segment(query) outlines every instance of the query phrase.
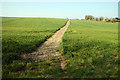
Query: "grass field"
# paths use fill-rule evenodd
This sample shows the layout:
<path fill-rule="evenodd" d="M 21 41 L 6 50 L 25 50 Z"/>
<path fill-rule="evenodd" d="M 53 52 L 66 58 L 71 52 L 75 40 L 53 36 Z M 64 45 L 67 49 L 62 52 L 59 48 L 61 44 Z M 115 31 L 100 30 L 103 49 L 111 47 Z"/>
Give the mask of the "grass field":
<path fill-rule="evenodd" d="M 71 20 L 71 24 L 65 33 L 63 37 L 62 43 L 60 45 L 60 50 L 59 50 L 64 56 L 66 60 L 66 63 L 67 71 L 65 75 L 61 70 L 60 64 L 60 60 L 58 59 L 51 59 L 48 61 L 41 61 L 36 63 L 30 58 L 26 58 L 24 59 L 20 57 L 20 54 L 24 53 L 28 53 L 34 51 L 38 46 L 52 35 L 58 30 L 62 27 L 64 26 L 67 21 L 66 19 L 58 19 L 38 18 L 3 18 L 2 27 L 2 46 L 3 54 L 2 52 L 3 64 L 3 78 L 9 77 L 14 78 L 48 78 L 46 77 L 53 78 L 63 77 L 72 78 L 96 78 L 103 77 L 101 78 L 108 77 L 117 77 L 118 65 L 118 24 L 116 23 L 99 22 L 95 21 L 77 20 Z"/>
<path fill-rule="evenodd" d="M 17 77 L 19 76 L 18 75 L 14 76 L 14 75 L 20 73 L 17 71 L 24 70 L 31 70 L 34 66 L 35 68 L 34 63 L 31 59 L 22 59 L 20 56 L 20 54 L 27 53 L 34 51 L 39 45 L 51 36 L 58 30 L 65 25 L 65 24 L 67 20 L 65 19 L 57 19 L 39 18 L 9 18 L 5 17 L 3 18 L 2 19 L 2 53 L 3 71 L 3 77 Z M 48 63 L 45 65 L 46 62 L 42 62 L 44 63 L 40 63 L 44 66 L 44 69 L 46 65 L 49 65 L 49 63 Z M 23 77 L 24 76 L 25 78 L 25 72 L 21 73 L 21 75 L 19 77 Z M 32 64 L 26 67 L 27 64 L 25 63 Z M 31 76 L 32 74 L 28 76 L 32 77 L 35 75 Z M 43 67 L 40 65 L 38 67 L 39 70 L 39 67 Z M 49 71 L 48 69 L 47 71 Z M 28 74 L 30 74 L 29 72 Z"/>
<path fill-rule="evenodd" d="M 47 39 L 63 26 L 65 24 L 66 20 L 58 19 L 44 19 L 40 18 L 42 19 L 36 18 L 37 19 L 29 18 L 3 18 L 3 22 L 2 26 L 3 24 L 2 31 L 2 42 L 3 46 L 2 47 L 3 55 L 8 55 L 10 53 L 27 53 L 33 51 L 36 47 Z"/>
<path fill-rule="evenodd" d="M 61 44 L 61 48 L 60 51 L 62 52 L 66 59 L 67 63 L 66 62 L 67 68 L 67 75 L 73 77 L 80 78 L 78 77 L 85 78 L 95 78 L 112 77 L 117 77 L 118 75 L 118 24 L 116 23 L 110 23 L 93 21 L 77 20 L 71 20 L 71 24 L 68 29 L 64 35 L 63 40 Z"/>

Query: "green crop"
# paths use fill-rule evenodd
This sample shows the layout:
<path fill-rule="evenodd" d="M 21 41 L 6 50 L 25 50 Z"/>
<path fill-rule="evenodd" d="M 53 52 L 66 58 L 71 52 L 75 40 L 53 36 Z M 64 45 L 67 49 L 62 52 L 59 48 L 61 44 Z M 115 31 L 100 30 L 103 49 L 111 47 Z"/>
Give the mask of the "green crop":
<path fill-rule="evenodd" d="M 3 53 L 24 53 L 33 51 L 34 49 L 47 39 L 51 36 L 65 24 L 66 20 L 64 19 L 49 19 L 45 18 L 47 19 L 37 18 L 17 18 L 13 19 L 13 18 L 8 19 L 10 18 L 6 18 L 4 19 L 3 17 L 2 32 L 2 42 L 3 46 L 2 46 L 3 48 L 2 49 Z"/>
<path fill-rule="evenodd" d="M 4 17 L 2 23 L 2 48 L 3 52 L 2 56 L 3 62 L 3 78 L 9 77 L 14 78 L 59 78 L 63 77 L 68 78 L 114 78 L 118 76 L 118 28 L 118 24 L 116 23 L 99 22 L 95 21 L 77 20 L 71 20 L 71 23 L 64 35 L 62 41 L 60 45 L 60 51 L 66 60 L 66 66 L 67 70 L 64 74 L 61 70 L 60 64 L 60 60 L 58 59 L 51 59 L 47 61 L 34 62 L 31 58 L 26 58 L 24 59 L 20 57 L 20 54 L 28 53 L 28 54 L 36 49 L 40 44 L 44 42 L 50 37 L 58 30 L 62 27 L 64 26 L 67 21 L 66 19 L 60 19 L 40 18 L 10 18 Z"/>
<path fill-rule="evenodd" d="M 61 45 L 61 50 L 66 59 L 67 71 L 68 76 L 78 78 L 105 78 L 109 77 L 114 78 L 112 77 L 117 77 L 118 73 L 117 70 L 118 72 L 118 24 L 116 23 L 110 23 L 93 21 L 79 20 L 71 20 L 71 24 L 66 32 L 63 37 L 63 39 Z"/>
<path fill-rule="evenodd" d="M 41 61 L 37 63 L 33 62 L 34 61 L 30 58 L 25 58 L 25 59 L 20 56 L 21 54 L 28 53 L 28 54 L 33 51 L 40 45 L 44 42 L 50 37 L 58 30 L 65 25 L 65 24 L 67 20 L 65 19 L 61 19 L 37 18 L 17 18 L 9 17 L 11 18 L 5 17 L 3 17 L 2 20 L 2 53 L 3 71 L 3 78 L 11 77 L 14 78 L 39 78 L 50 77 L 54 75 L 55 76 L 59 76 L 63 74 L 56 74 L 56 72 L 60 73 L 60 66 L 58 65 L 60 62 L 57 64 L 53 62 L 49 61 L 50 62 L 43 62 Z"/>

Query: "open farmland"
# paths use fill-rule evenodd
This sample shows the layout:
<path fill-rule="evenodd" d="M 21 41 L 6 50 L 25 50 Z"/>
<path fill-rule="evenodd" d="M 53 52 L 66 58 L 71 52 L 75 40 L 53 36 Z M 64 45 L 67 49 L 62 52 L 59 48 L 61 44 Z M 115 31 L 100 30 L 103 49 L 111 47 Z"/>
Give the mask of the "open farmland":
<path fill-rule="evenodd" d="M 14 18 L 16 19 L 10 18 L 6 18 L 4 19 L 3 17 L 2 32 L 3 33 L 2 36 L 3 49 L 3 54 L 6 53 L 4 54 L 13 53 L 21 53 L 30 52 L 37 47 L 37 45 L 41 44 L 43 42 L 51 36 L 58 30 L 66 23 L 66 20 L 65 19 L 61 20 L 63 19 L 49 19 L 45 18 L 47 19 L 37 18 Z"/>
<path fill-rule="evenodd" d="M 3 17 L 2 20 L 2 50 L 3 74 L 3 78 L 8 77 L 42 77 L 46 77 L 41 73 L 46 72 L 44 75 L 53 73 L 53 75 L 55 74 L 54 72 L 57 72 L 59 67 L 57 65 L 56 68 L 54 65 L 48 66 L 50 63 L 54 64 L 54 62 L 46 62 L 34 63 L 31 58 L 27 58 L 23 59 L 20 55 L 21 54 L 32 52 L 42 43 L 47 39 L 52 36 L 55 32 L 65 25 L 65 24 L 67 20 L 65 19 L 58 19 L 40 18 L 9 18 Z M 33 73 L 34 72 L 30 71 L 34 69 L 38 70 L 33 74 Z M 44 71 L 45 68 L 46 70 L 46 66 L 48 70 Z M 54 71 L 49 70 L 51 69 L 55 71 L 53 72 Z M 51 68 L 51 66 L 54 66 L 54 67 Z M 37 73 L 37 71 L 38 71 L 40 72 Z M 21 73 L 18 72 L 21 71 Z M 52 61 L 54 61 L 53 59 Z M 29 67 L 28 65 L 29 63 Z M 27 76 L 26 74 L 27 72 Z M 59 63 L 59 60 L 58 61 Z M 39 66 L 36 66 L 37 65 Z M 50 66 L 50 69 L 49 68 Z"/>
<path fill-rule="evenodd" d="M 69 77 L 82 78 L 95 78 L 112 77 L 117 77 L 118 73 L 117 70 L 118 72 L 118 24 L 116 23 L 110 23 L 93 21 L 79 20 L 71 20 L 71 24 L 66 32 L 63 37 L 63 40 L 61 44 L 61 48 L 60 50 L 63 54 L 64 55 L 66 60 L 67 74 Z"/>
<path fill-rule="evenodd" d="M 64 58 L 66 67 L 66 71 L 62 71 L 61 68 L 61 60 L 59 59 L 54 59 L 52 58 L 47 61 L 43 61 L 41 60 L 37 62 L 35 62 L 30 58 L 27 57 L 25 58 L 20 57 L 20 55 L 26 53 L 28 54 L 35 51 L 41 43 L 45 42 L 45 40 L 52 36 L 55 32 L 65 25 L 67 21 L 66 19 L 59 19 L 39 18 L 3 18 L 2 36 L 3 50 L 2 56 L 3 58 L 3 78 L 9 77 L 12 78 L 63 78 L 61 77 L 70 78 L 96 78 L 113 77 L 117 77 L 118 65 L 118 28 L 117 23 L 112 23 L 92 21 L 82 20 L 72 20 L 70 21 L 70 25 L 64 35 L 62 39 L 62 42 L 59 47 L 59 53 L 61 53 Z"/>

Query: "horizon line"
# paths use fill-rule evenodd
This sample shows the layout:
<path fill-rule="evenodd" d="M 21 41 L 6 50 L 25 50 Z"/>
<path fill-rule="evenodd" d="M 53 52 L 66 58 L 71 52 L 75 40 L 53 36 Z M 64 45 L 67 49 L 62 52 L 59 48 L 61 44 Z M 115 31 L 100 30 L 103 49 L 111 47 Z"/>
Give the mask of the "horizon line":
<path fill-rule="evenodd" d="M 2 16 L 1 14 L 0 17 L 26 17 L 26 18 L 62 18 L 62 19 L 67 19 L 68 18 L 68 19 L 85 19 L 85 17 L 84 18 L 80 18 L 81 17 L 71 18 L 71 17 L 47 17 L 47 16 L 45 17 L 45 16 Z M 117 18 L 118 16 L 117 17 L 103 17 L 102 15 L 101 17 L 103 17 L 103 18 Z M 94 18 L 99 18 L 99 17 L 95 17 L 93 16 Z M 86 16 L 88 16 L 86 15 Z M 92 15 L 91 16 L 92 16 Z"/>

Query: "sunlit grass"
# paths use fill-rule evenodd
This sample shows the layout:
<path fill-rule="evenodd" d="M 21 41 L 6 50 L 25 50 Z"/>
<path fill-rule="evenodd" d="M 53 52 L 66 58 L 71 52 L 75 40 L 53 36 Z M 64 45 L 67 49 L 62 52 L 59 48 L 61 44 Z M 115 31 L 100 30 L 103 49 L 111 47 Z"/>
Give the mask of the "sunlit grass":
<path fill-rule="evenodd" d="M 66 20 L 64 19 L 55 19 L 39 18 L 16 18 L 18 19 L 10 18 L 6 18 L 4 19 L 3 17 L 2 32 L 2 42 L 3 46 L 2 46 L 3 48 L 2 49 L 3 53 L 25 53 L 33 51 L 35 48 L 47 39 L 52 35 L 66 23 Z M 11 21 L 11 19 L 13 20 L 15 21 Z"/>
<path fill-rule="evenodd" d="M 93 77 L 91 78 L 108 77 L 117 77 L 118 65 L 118 24 L 116 23 L 110 23 L 93 21 L 77 20 L 71 20 L 71 24 L 68 29 L 67 31 L 64 35 L 61 45 L 61 50 L 66 59 L 67 63 L 66 62 L 67 68 L 67 72 L 68 76 L 80 78 L 88 78 Z"/>
<path fill-rule="evenodd" d="M 64 75 L 61 73 L 60 66 L 60 61 L 58 60 L 51 60 L 47 62 L 43 62 L 41 61 L 37 63 L 34 62 L 31 58 L 27 58 L 23 59 L 20 55 L 21 54 L 27 53 L 28 54 L 33 51 L 42 43 L 50 37 L 58 30 L 65 25 L 65 24 L 67 20 L 65 19 L 57 19 L 39 18 L 3 18 L 2 27 L 2 52 L 3 74 L 3 78 L 37 78 L 54 77 L 58 77 Z M 60 74 L 56 74 L 56 72 L 58 73 Z"/>

